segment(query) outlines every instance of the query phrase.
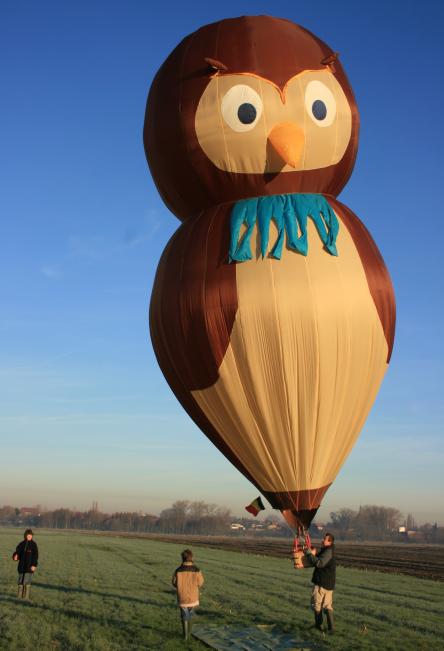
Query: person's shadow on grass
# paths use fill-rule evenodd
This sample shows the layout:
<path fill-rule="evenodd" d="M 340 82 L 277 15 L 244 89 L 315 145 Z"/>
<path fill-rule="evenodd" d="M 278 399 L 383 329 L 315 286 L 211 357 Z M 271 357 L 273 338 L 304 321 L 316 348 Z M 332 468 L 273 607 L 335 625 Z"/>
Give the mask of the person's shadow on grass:
<path fill-rule="evenodd" d="M 74 619 L 78 621 L 87 622 L 113 627 L 120 632 L 124 631 L 129 637 L 134 638 L 137 629 L 142 629 L 146 631 L 151 631 L 169 639 L 176 639 L 177 635 L 162 628 L 158 628 L 145 623 L 138 623 L 136 629 L 126 621 L 109 617 L 97 617 L 85 612 L 67 608 L 54 607 L 37 601 L 20 600 L 19 604 L 16 597 L 5 595 L 0 595 L 0 603 L 11 603 L 29 609 L 56 613 Z M 146 601 L 142 603 L 155 603 Z M 53 586 L 50 588 L 58 589 Z"/>
<path fill-rule="evenodd" d="M 138 603 L 142 605 L 154 605 L 158 607 L 167 607 L 166 605 L 162 605 L 157 601 L 145 598 L 141 598 L 122 595 L 118 593 L 103 592 L 77 587 L 73 587 L 61 585 L 56 585 L 34 581 L 33 586 L 44 589 L 57 591 L 59 592 L 84 594 L 98 596 L 104 598 L 110 598 L 117 599 L 134 603 Z"/>

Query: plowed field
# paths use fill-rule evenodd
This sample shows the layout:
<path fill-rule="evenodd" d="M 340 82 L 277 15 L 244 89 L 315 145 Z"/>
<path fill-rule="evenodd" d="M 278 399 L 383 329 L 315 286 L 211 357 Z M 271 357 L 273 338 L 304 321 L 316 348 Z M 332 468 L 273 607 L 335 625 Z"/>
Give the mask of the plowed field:
<path fill-rule="evenodd" d="M 345 567 L 349 567 L 401 574 L 440 581 L 444 581 L 444 546 L 438 545 L 393 544 L 381 543 L 377 544 L 361 543 L 344 543 L 338 542 L 336 546 L 336 556 L 339 564 Z M 291 557 L 292 542 L 288 539 L 249 537 L 218 537 L 167 535 L 146 536 L 149 538 L 187 545 L 202 546 L 216 549 L 236 551 L 252 554 L 257 554 L 280 558 Z M 313 546 L 319 546 L 319 541 L 313 541 Z"/>

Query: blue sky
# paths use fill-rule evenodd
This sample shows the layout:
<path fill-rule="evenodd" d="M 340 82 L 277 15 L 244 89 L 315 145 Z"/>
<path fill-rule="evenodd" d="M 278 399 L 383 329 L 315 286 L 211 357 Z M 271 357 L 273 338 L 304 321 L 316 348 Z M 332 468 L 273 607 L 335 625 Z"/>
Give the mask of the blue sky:
<path fill-rule="evenodd" d="M 443 331 L 441 203 L 443 142 L 442 29 L 444 10 L 440 2 L 389 2 L 258 2 L 194 3 L 108 2 L 4 2 L 1 10 L 0 45 L 2 98 L 0 128 L 0 303 L 0 503 L 87 507 L 96 499 L 103 510 L 130 509 L 157 512 L 178 498 L 202 499 L 231 507 L 238 514 L 257 492 L 211 445 L 180 408 L 158 368 L 148 336 L 147 311 L 155 270 L 164 245 L 180 223 L 163 206 L 147 169 L 142 144 L 142 129 L 147 91 L 157 69 L 181 38 L 207 22 L 244 14 L 273 14 L 302 24 L 338 50 L 357 98 L 361 116 L 360 148 L 354 172 L 340 199 L 352 208 L 368 226 L 389 267 L 395 287 L 398 310 L 397 334 L 391 366 L 361 437 L 325 499 L 319 518 L 342 506 L 377 503 L 412 512 L 418 521 L 444 521 Z"/>

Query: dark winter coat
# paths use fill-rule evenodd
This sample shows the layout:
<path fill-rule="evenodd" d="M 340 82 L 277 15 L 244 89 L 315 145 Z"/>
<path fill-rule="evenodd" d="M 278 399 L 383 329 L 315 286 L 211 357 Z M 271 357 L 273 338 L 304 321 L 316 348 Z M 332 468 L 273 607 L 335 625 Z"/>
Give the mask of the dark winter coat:
<path fill-rule="evenodd" d="M 32 566 L 38 566 L 38 548 L 36 543 L 32 540 L 22 540 L 17 547 L 13 555 L 13 559 L 17 553 L 18 559 L 18 571 L 20 574 L 25 573 L 30 573 Z"/>
<path fill-rule="evenodd" d="M 335 588 L 336 570 L 336 564 L 334 544 L 330 546 L 322 547 L 317 555 L 313 555 L 310 550 L 307 550 L 306 554 L 311 564 L 315 567 L 312 578 L 312 583 L 328 590 L 332 590 Z"/>

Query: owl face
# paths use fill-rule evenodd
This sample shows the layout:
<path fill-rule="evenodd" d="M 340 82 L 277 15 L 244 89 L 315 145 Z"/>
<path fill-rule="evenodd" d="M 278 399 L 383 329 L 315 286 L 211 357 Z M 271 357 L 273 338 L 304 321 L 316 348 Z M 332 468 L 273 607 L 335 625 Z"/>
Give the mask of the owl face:
<path fill-rule="evenodd" d="M 350 140 L 352 124 L 352 116 L 350 106 L 343 90 L 331 72 L 327 69 L 323 71 L 306 71 L 290 79 L 282 90 L 272 82 L 250 74 L 214 75 L 201 97 L 196 111 L 195 128 L 198 142 L 209 159 L 218 169 L 238 174 L 273 174 L 324 168 L 338 163 L 344 155 Z"/>
<path fill-rule="evenodd" d="M 159 192 L 170 209 L 182 220 L 191 218 L 201 211 L 219 204 L 252 197 L 290 193 L 324 193 L 336 196 L 350 177 L 357 151 L 359 118 L 352 91 L 337 55 L 324 43 L 305 29 L 287 20 L 266 16 L 243 16 L 207 25 L 186 37 L 167 58 L 154 79 L 148 98 L 144 129 L 144 144 L 148 162 Z"/>

